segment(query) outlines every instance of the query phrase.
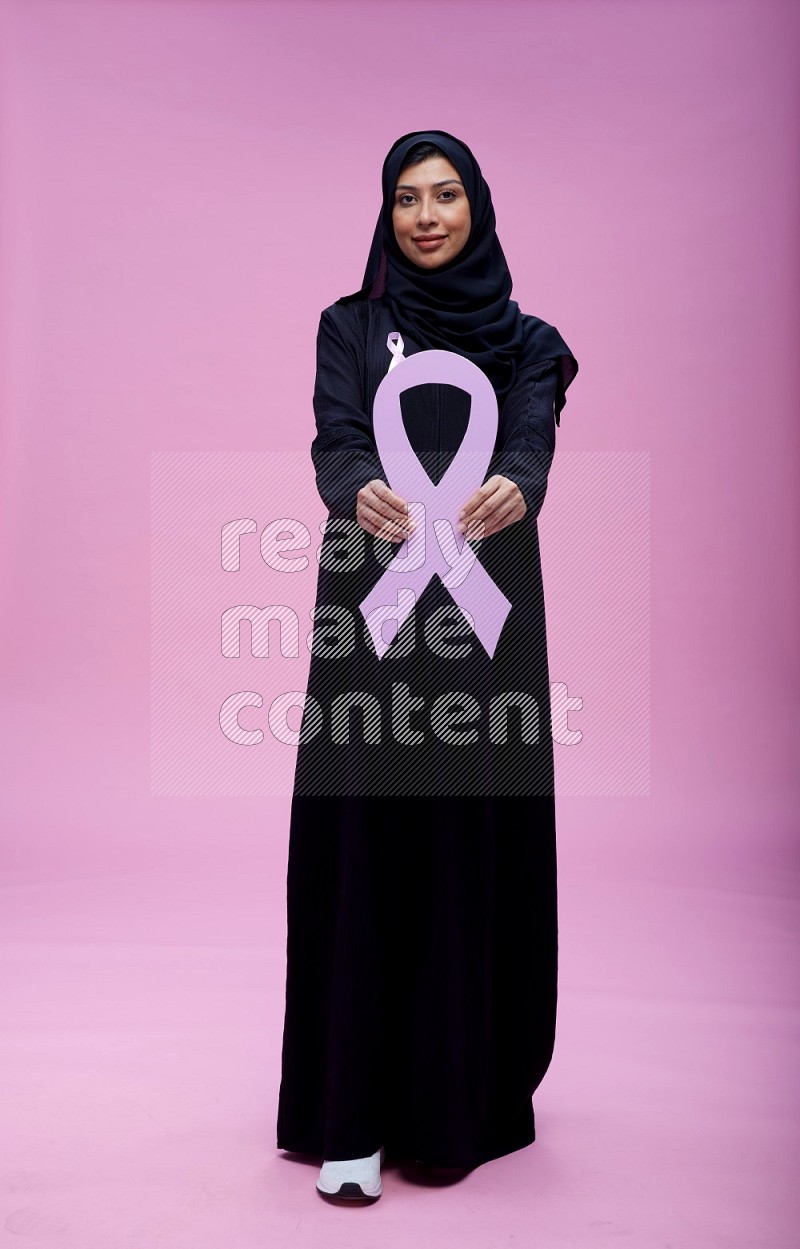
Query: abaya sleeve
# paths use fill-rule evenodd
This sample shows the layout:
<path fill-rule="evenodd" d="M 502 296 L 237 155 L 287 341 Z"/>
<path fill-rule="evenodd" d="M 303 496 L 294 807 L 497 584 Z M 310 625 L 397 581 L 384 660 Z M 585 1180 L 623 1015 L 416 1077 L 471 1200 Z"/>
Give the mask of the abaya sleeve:
<path fill-rule="evenodd" d="M 517 482 L 527 505 L 526 516 L 536 520 L 544 500 L 549 470 L 555 449 L 556 430 L 555 407 L 560 374 L 559 360 L 555 358 L 536 361 L 519 369 L 516 380 L 503 405 L 500 415 L 498 441 L 499 450 L 495 452 L 487 475 L 499 474 Z"/>
<path fill-rule="evenodd" d="M 317 364 L 313 401 L 317 430 L 311 449 L 319 494 L 333 517 L 357 520 L 357 492 L 372 479 L 387 480 L 373 438 L 371 421 L 364 409 L 362 379 L 364 370 L 363 347 L 342 320 L 327 307 L 321 314 L 317 338 Z"/>

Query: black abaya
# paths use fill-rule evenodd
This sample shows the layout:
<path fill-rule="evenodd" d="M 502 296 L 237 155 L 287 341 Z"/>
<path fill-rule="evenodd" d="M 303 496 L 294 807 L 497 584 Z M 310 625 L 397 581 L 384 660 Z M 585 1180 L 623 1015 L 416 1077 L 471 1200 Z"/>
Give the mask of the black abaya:
<path fill-rule="evenodd" d="M 320 318 L 314 403 L 318 430 L 312 450 L 320 493 L 329 511 L 317 589 L 317 609 L 334 604 L 351 612 L 355 629 L 341 623 L 316 631 L 308 687 L 325 724 L 304 712 L 292 803 L 287 884 L 287 975 L 277 1147 L 334 1160 L 368 1156 L 380 1147 L 442 1166 L 476 1166 L 535 1140 L 532 1098 L 553 1057 L 557 994 L 557 881 L 549 679 L 537 524 L 554 446 L 558 360 L 543 360 L 522 368 L 501 409 L 495 455 L 483 478 L 499 472 L 518 483 L 528 506 L 525 518 L 479 543 L 479 558 L 513 605 L 491 659 L 467 626 L 471 655 L 454 663 L 419 644 L 425 623 L 437 609 L 459 616 L 448 591 L 434 576 L 380 661 L 365 632 L 357 607 L 399 545 L 372 538 L 355 522 L 357 490 L 373 478 L 387 479 L 371 436 L 374 394 L 392 359 L 385 339 L 394 326 L 388 303 L 381 298 L 333 305 Z M 401 409 L 409 440 L 435 483 L 456 453 L 469 415 L 469 396 L 452 386 L 432 384 L 404 392 Z M 439 694 L 456 688 L 472 696 L 482 712 L 476 744 L 445 745 L 432 730 L 428 705 Z M 423 735 L 421 749 L 393 739 L 388 694 L 398 680 L 424 699 L 428 710 L 408 722 Z M 536 703 L 538 722 L 511 710 L 506 745 L 489 742 L 491 694 L 514 689 Z M 371 737 L 358 708 L 337 723 L 342 740 L 332 740 L 331 701 L 344 690 L 370 693 L 380 705 L 380 738 Z M 363 558 L 341 568 L 352 552 L 347 533 L 363 543 Z M 422 348 L 403 334 L 405 357 Z M 352 644 L 332 658 L 344 638 Z"/>

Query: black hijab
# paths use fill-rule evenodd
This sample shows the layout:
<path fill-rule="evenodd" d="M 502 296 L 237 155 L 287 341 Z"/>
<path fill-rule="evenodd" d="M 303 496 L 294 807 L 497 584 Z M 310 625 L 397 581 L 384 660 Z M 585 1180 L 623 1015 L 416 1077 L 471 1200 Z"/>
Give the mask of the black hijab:
<path fill-rule="evenodd" d="M 566 401 L 565 391 L 578 372 L 578 362 L 555 327 L 534 316 L 522 317 L 518 304 L 509 298 L 513 283 L 496 231 L 496 220 L 490 190 L 469 147 L 443 130 L 411 132 L 396 141 L 384 161 L 382 173 L 382 207 L 376 225 L 361 290 L 336 302 L 383 296 L 389 304 L 398 327 L 425 348 L 452 350 L 470 359 L 488 375 L 501 403 L 514 385 L 518 368 L 545 359 L 558 358 L 560 370 L 556 401 L 556 421 Z M 443 151 L 461 176 L 470 205 L 471 227 L 466 244 L 454 258 L 435 269 L 424 269 L 405 257 L 396 240 L 392 220 L 396 185 L 406 154 L 420 142 L 431 142 Z"/>

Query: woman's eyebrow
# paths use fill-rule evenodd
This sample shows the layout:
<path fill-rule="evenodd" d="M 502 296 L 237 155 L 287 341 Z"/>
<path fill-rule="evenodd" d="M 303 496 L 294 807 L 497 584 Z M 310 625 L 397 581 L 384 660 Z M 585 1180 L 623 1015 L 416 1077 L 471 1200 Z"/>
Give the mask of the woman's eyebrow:
<path fill-rule="evenodd" d="M 432 184 L 432 187 L 437 188 L 445 185 L 449 183 L 456 183 L 463 186 L 463 183 L 457 179 L 446 179 Z M 416 190 L 419 188 L 410 184 L 397 184 L 396 189 L 397 190 L 403 189 Z"/>

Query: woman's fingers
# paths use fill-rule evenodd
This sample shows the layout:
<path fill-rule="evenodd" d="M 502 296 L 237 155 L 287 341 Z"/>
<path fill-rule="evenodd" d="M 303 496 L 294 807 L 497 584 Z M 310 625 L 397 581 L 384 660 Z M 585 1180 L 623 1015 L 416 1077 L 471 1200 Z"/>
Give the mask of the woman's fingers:
<path fill-rule="evenodd" d="M 466 536 L 469 540 L 473 540 L 477 537 L 487 537 L 520 520 L 524 514 L 524 510 L 519 506 L 518 502 L 512 499 L 504 508 L 499 507 L 484 521 L 476 521 L 476 530 L 474 534 L 469 529 Z"/>
<path fill-rule="evenodd" d="M 495 479 L 491 477 L 486 483 L 475 491 L 466 502 L 460 514 L 460 520 L 459 529 L 463 531 L 467 525 L 474 517 L 473 515 L 492 491 L 494 487 L 492 484 Z"/>
<path fill-rule="evenodd" d="M 399 525 L 407 535 L 416 527 L 416 522 L 408 515 L 408 505 L 405 500 L 390 489 L 386 483 L 378 480 L 372 483 L 374 497 L 367 500 L 368 504 L 374 508 L 378 513 Z"/>
<path fill-rule="evenodd" d="M 459 521 L 459 530 L 466 535 L 468 539 L 473 540 L 487 536 L 491 518 L 496 509 L 500 490 L 496 483 L 498 479 L 492 478 L 475 492 L 466 503 Z"/>
<path fill-rule="evenodd" d="M 400 496 L 393 492 L 387 484 L 379 479 L 375 479 L 370 484 L 378 498 L 388 505 L 391 510 L 407 515 L 407 502 Z"/>
<path fill-rule="evenodd" d="M 398 520 L 393 517 L 384 515 L 369 503 L 362 500 L 359 504 L 357 517 L 362 527 L 372 534 L 394 541 L 403 541 L 410 535 L 405 526 L 408 519 Z"/>
<path fill-rule="evenodd" d="M 527 508 L 518 484 L 501 475 L 495 475 L 487 480 L 467 501 L 462 512 L 459 529 L 466 534 L 469 540 L 489 536 L 523 517 Z"/>
<path fill-rule="evenodd" d="M 403 499 L 389 488 L 385 483 L 376 478 L 359 491 L 357 512 L 359 521 L 366 530 L 374 535 L 401 541 L 408 537 L 416 526 L 416 522 L 408 516 L 407 505 Z"/>
<path fill-rule="evenodd" d="M 509 480 L 499 476 L 493 476 L 473 493 L 465 504 L 460 518 L 459 529 L 463 532 L 472 524 L 478 521 L 486 520 L 497 507 L 497 496 L 502 494 L 502 484 Z"/>

